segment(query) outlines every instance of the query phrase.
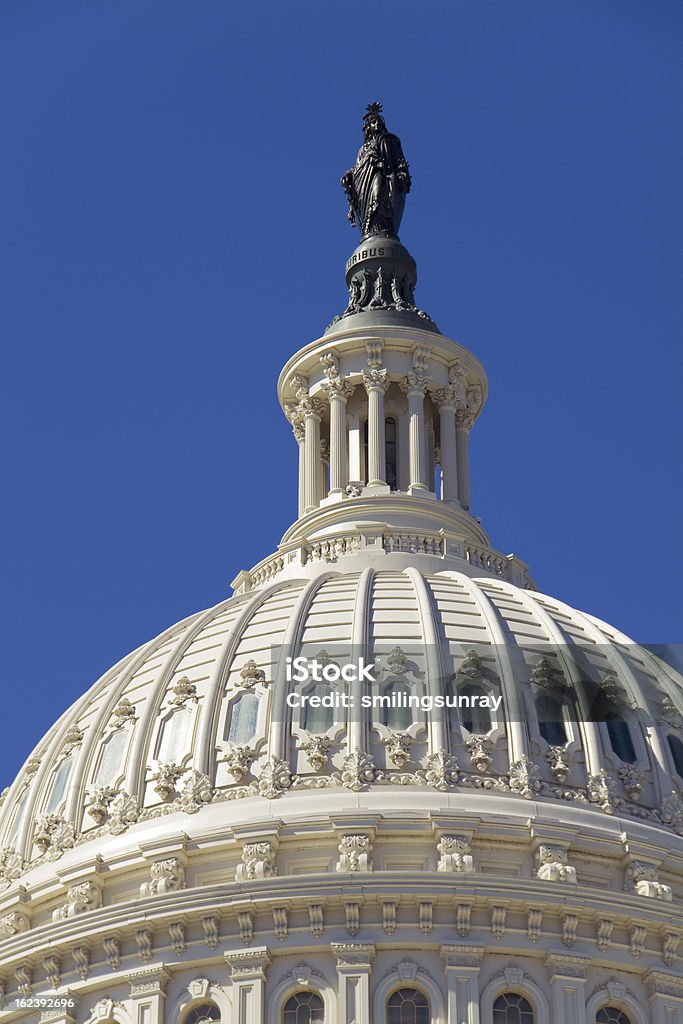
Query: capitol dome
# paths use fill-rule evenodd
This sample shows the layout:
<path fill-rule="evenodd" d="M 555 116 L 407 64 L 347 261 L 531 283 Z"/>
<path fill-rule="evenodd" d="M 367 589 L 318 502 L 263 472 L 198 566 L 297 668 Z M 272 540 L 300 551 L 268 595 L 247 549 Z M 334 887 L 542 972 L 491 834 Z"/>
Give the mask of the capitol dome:
<path fill-rule="evenodd" d="M 281 374 L 277 393 L 299 451 L 299 515 L 274 554 L 235 577 L 230 598 L 169 628 L 115 665 L 48 731 L 5 794 L 0 812 L 0 967 L 9 1019 L 28 1017 L 47 1007 L 50 1020 L 110 1024 L 496 1024 L 683 1024 L 683 996 L 678 949 L 683 929 L 683 681 L 674 671 L 616 629 L 539 592 L 520 558 L 498 552 L 470 510 L 468 436 L 488 397 L 484 369 L 468 350 L 446 337 L 414 302 L 415 264 L 395 235 L 401 213 L 385 209 L 380 225 L 344 176 L 365 236 L 347 265 L 348 307 L 319 338 L 296 352 Z M 300 683 L 290 678 L 295 659 L 318 668 Z M 361 662 L 372 670 L 342 679 L 341 668 Z M 399 140 L 386 151 L 402 166 Z"/>

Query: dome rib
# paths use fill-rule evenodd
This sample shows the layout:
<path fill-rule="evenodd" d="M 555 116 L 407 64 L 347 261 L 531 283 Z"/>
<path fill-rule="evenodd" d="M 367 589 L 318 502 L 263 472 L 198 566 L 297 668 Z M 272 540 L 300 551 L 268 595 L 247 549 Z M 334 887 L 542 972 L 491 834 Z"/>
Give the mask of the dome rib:
<path fill-rule="evenodd" d="M 445 673 L 441 655 L 441 646 L 435 625 L 438 613 L 422 574 L 413 567 L 406 567 L 403 572 L 411 581 L 415 592 L 426 655 L 428 692 L 433 698 L 442 692 L 446 685 Z M 432 715 L 427 717 L 429 737 L 429 749 L 434 753 L 448 748 L 444 718 L 444 715 Z"/>
<path fill-rule="evenodd" d="M 376 572 L 371 568 L 365 568 L 360 575 L 353 607 L 351 635 L 352 651 L 368 649 L 370 638 L 370 621 L 373 583 Z M 348 718 L 348 749 L 350 753 L 367 748 L 369 738 L 366 734 L 367 725 L 359 715 L 350 714 Z M 351 694 L 354 699 L 354 705 L 359 706 L 364 684 L 359 679 L 351 684 Z"/>
<path fill-rule="evenodd" d="M 291 612 L 282 642 L 282 649 L 293 651 L 299 648 L 306 617 L 317 594 L 325 582 L 343 574 L 329 571 L 323 572 L 316 578 L 308 583 L 301 592 Z M 285 671 L 281 660 L 278 670 L 278 677 L 273 686 L 273 702 L 271 710 L 271 731 L 268 747 L 269 757 L 287 758 L 288 754 L 286 741 L 288 713 L 286 701 L 287 690 L 286 681 L 279 676 Z"/>
<path fill-rule="evenodd" d="M 518 698 L 516 677 L 503 631 L 498 620 L 498 611 L 483 590 L 474 579 L 452 571 L 447 571 L 438 575 L 449 577 L 461 583 L 469 593 L 479 610 L 489 631 L 499 669 L 501 681 L 501 691 L 504 697 L 504 710 L 507 717 L 510 762 L 515 762 L 528 754 L 526 739 L 522 724 L 521 710 Z"/>
<path fill-rule="evenodd" d="M 209 679 L 205 702 L 198 729 L 194 765 L 196 769 L 210 776 L 214 767 L 212 763 L 222 700 L 224 693 L 224 684 L 244 631 L 248 626 L 254 614 L 271 597 L 280 591 L 292 588 L 292 581 L 274 583 L 258 591 L 245 605 L 232 624 L 222 645 Z"/>
<path fill-rule="evenodd" d="M 582 719 L 578 723 L 587 762 L 586 766 L 588 773 L 597 775 L 604 766 L 604 760 L 600 753 L 600 744 L 597 726 L 590 718 L 589 709 L 586 705 L 586 694 L 581 678 L 572 659 L 566 657 L 565 650 L 567 644 L 566 639 L 556 622 L 540 602 L 534 600 L 527 591 L 516 589 L 514 595 L 538 620 L 546 630 L 550 640 L 556 647 L 559 658 L 563 666 L 565 677 L 571 680 L 577 696 Z M 503 587 L 509 593 L 511 588 Z"/>

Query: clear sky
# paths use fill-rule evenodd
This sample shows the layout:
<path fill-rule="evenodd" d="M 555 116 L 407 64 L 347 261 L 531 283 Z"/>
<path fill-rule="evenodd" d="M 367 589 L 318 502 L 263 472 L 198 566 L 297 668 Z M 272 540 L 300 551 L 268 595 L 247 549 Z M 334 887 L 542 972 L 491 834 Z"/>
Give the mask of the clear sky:
<path fill-rule="evenodd" d="M 0 789 L 54 719 L 113 662 L 178 619 L 224 598 L 235 575 L 272 551 L 295 514 L 297 449 L 274 395 L 277 373 L 292 351 L 316 337 L 345 303 L 343 267 L 357 240 L 347 223 L 339 176 L 356 159 L 363 109 L 371 99 L 383 101 L 389 127 L 400 135 L 414 178 L 400 235 L 419 263 L 418 300 L 445 333 L 472 349 L 489 373 L 490 397 L 472 438 L 473 505 L 497 548 L 526 559 L 539 588 L 613 623 L 643 642 L 681 641 L 681 209 L 680 60 L 683 8 L 676 0 L 377 0 L 365 5 L 336 2 L 239 3 L 215 0 L 6 0 L 0 6 L 1 339 L 3 732 L 0 754 Z"/>

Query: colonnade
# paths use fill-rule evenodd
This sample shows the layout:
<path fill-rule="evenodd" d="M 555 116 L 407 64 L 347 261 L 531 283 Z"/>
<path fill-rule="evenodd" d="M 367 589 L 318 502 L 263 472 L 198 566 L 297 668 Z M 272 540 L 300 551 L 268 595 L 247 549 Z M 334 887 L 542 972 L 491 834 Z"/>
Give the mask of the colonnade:
<path fill-rule="evenodd" d="M 292 381 L 297 401 L 288 404 L 287 412 L 299 449 L 299 517 L 316 509 L 326 497 L 346 495 L 349 482 L 349 431 L 347 406 L 358 385 L 365 390 L 367 402 L 367 455 L 364 486 L 379 493 L 387 488 L 385 420 L 385 396 L 392 384 L 397 384 L 407 397 L 408 478 L 406 492 L 434 494 L 434 482 L 430 480 L 428 444 L 428 413 L 425 400 L 428 393 L 432 406 L 438 411 L 439 461 L 441 476 L 441 500 L 470 509 L 469 435 L 482 397 L 477 388 L 474 402 L 463 388 L 459 375 L 445 387 L 437 389 L 431 379 L 418 371 L 392 380 L 387 369 L 376 365 L 364 371 L 354 383 L 340 373 L 335 359 L 324 360 L 326 381 L 317 393 L 311 393 L 306 377 L 297 374 Z"/>

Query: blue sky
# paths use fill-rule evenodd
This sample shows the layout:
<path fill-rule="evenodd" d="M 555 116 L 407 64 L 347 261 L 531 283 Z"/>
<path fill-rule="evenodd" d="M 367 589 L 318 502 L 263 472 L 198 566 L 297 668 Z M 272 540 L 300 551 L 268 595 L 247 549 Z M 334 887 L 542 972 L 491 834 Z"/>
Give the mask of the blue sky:
<path fill-rule="evenodd" d="M 526 559 L 539 588 L 613 623 L 641 642 L 681 641 L 681 447 L 680 72 L 682 7 L 666 0 L 458 0 L 422 2 L 232 4 L 222 0 L 5 0 L 0 9 L 0 128 L 3 140 L 0 338 L 2 342 L 3 552 L 2 590 L 4 735 L 0 752 L 0 787 L 8 782 L 50 723 L 113 662 L 176 620 L 224 598 L 233 577 L 271 551 L 295 515 L 296 446 L 274 396 L 277 373 L 292 351 L 317 336 L 345 304 L 343 267 L 355 244 L 338 179 L 355 158 L 365 104 L 378 98 L 409 159 L 414 181 L 400 235 L 419 263 L 418 299 L 447 334 L 471 348 L 488 370 L 491 396 L 472 438 L 473 506 L 497 547 Z"/>

